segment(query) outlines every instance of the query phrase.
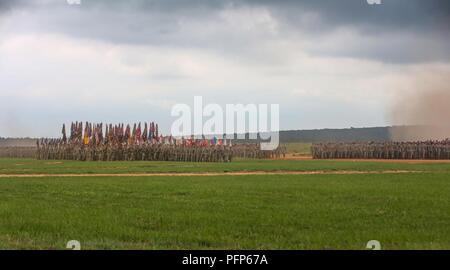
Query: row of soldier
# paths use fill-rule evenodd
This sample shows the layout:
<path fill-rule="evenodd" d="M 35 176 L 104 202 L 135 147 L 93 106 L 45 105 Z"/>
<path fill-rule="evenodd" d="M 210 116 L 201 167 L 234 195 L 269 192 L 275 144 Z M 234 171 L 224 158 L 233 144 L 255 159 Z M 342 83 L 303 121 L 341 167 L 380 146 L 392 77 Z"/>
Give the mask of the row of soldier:
<path fill-rule="evenodd" d="M 31 158 L 35 157 L 36 150 L 34 147 L 18 146 L 8 146 L 6 147 L 0 146 L 0 158 Z"/>
<path fill-rule="evenodd" d="M 175 138 L 171 136 L 163 136 L 159 133 L 158 124 L 152 122 L 148 125 L 134 124 L 132 129 L 130 125 L 106 125 L 105 133 L 103 133 L 103 124 L 94 124 L 86 122 L 83 129 L 83 122 L 76 122 L 71 124 L 70 135 L 66 136 L 66 127 L 62 126 L 62 139 L 42 139 L 37 142 L 37 159 L 57 159 L 91 161 L 138 160 L 145 160 L 211 162 L 230 162 L 234 156 L 245 158 L 275 158 L 285 154 L 285 148 L 279 148 L 273 151 L 262 151 L 258 144 L 248 144 L 232 145 L 231 139 L 227 139 L 224 133 L 222 140 L 216 137 L 196 139 L 192 136 L 188 138 Z"/>
<path fill-rule="evenodd" d="M 311 150 L 313 158 L 318 159 L 392 159 L 430 159 L 434 160 L 445 159 L 450 159 L 450 140 L 446 139 L 441 141 L 430 141 L 400 142 L 389 142 L 347 143 L 327 143 L 313 144 Z"/>
<path fill-rule="evenodd" d="M 260 144 L 254 143 L 244 143 L 240 144 L 235 144 L 232 148 L 233 157 L 239 158 L 262 159 L 274 159 L 283 157 L 284 158 L 287 152 L 286 147 L 280 146 L 273 150 L 261 150 Z"/>
<path fill-rule="evenodd" d="M 106 144 L 104 143 L 97 145 L 71 144 L 63 143 L 62 139 L 42 139 L 37 145 L 37 158 L 43 160 L 68 160 L 91 161 L 115 161 L 124 160 L 128 161 L 141 160 L 145 160 L 152 161 L 156 160 L 163 161 L 181 161 L 204 162 L 231 162 L 233 157 L 256 159 L 264 159 L 285 157 L 286 152 L 286 147 L 280 147 L 271 151 L 263 151 L 258 144 L 243 144 L 227 145 L 201 146 L 201 144 L 185 144 L 181 145 L 173 144 L 153 144 L 149 143 L 135 144 Z"/>
<path fill-rule="evenodd" d="M 232 158 L 232 154 L 231 147 L 227 146 L 219 145 L 211 147 L 204 147 L 169 144 L 152 144 L 148 143 L 127 145 L 129 144 L 117 144 L 119 145 L 108 144 L 92 145 L 94 146 L 84 145 L 68 144 L 62 143 L 62 140 L 45 140 L 38 144 L 37 153 L 37 158 L 43 160 L 67 160 L 90 161 L 174 161 L 197 162 L 231 162 Z"/>

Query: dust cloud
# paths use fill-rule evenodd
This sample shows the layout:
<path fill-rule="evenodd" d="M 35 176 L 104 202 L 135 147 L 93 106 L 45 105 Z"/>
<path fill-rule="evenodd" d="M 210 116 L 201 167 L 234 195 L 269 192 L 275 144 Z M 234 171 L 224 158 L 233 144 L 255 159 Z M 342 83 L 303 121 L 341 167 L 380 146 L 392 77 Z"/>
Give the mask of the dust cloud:
<path fill-rule="evenodd" d="M 397 126 L 390 129 L 391 140 L 396 141 L 435 140 L 442 140 L 450 137 L 450 74 L 435 74 L 435 76 L 428 76 L 427 78 L 413 79 L 408 92 L 398 96 L 390 113 L 391 121 Z"/>

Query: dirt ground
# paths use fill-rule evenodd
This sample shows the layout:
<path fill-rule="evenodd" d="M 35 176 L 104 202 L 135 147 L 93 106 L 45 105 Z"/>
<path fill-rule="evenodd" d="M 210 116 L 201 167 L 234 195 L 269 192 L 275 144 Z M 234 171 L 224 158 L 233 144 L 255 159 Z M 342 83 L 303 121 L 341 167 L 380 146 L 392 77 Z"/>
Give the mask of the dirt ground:
<path fill-rule="evenodd" d="M 26 178 L 49 177 L 124 177 L 153 176 L 228 176 L 251 175 L 304 175 L 327 174 L 336 174 L 340 175 L 347 174 L 385 174 L 392 173 L 396 174 L 403 173 L 415 173 L 426 172 L 424 171 L 393 170 L 386 170 L 384 171 L 271 171 L 273 172 L 265 171 L 254 171 L 250 172 L 246 171 L 228 172 L 220 172 L 198 173 L 134 173 L 122 174 L 124 173 L 112 174 L 109 173 L 105 174 L 0 174 L 0 178 Z"/>

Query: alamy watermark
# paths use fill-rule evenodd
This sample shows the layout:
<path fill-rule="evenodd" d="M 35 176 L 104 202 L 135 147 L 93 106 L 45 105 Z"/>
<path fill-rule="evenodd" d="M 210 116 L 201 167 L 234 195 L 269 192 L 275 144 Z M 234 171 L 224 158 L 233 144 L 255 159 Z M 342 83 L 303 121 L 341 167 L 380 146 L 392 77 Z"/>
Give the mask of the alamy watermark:
<path fill-rule="evenodd" d="M 81 0 L 66 0 L 67 2 L 67 4 L 72 5 L 81 5 Z"/>
<path fill-rule="evenodd" d="M 203 98 L 200 96 L 194 96 L 194 104 L 192 108 L 187 104 L 177 104 L 172 107 L 171 115 L 178 118 L 172 123 L 171 130 L 172 137 L 186 137 L 193 136 L 197 138 L 201 138 L 207 136 L 223 135 L 227 139 L 241 139 L 260 140 L 261 150 L 275 150 L 279 145 L 279 104 L 226 104 L 224 109 L 218 104 L 203 104 Z M 248 133 L 248 138 L 245 137 Z"/>
<path fill-rule="evenodd" d="M 81 4 L 81 0 L 66 0 L 66 2 L 70 5 L 79 5 Z M 371 5 L 378 4 L 382 4 L 382 0 L 364 0 L 368 3 L 367 4 Z"/>
<path fill-rule="evenodd" d="M 81 250 L 81 245 L 79 241 L 77 240 L 71 240 L 67 242 L 66 247 L 67 249 L 74 250 Z"/>
<path fill-rule="evenodd" d="M 73 250 L 81 250 L 81 243 L 77 240 L 69 240 L 66 245 L 66 249 Z M 381 250 L 381 243 L 377 240 L 369 240 L 366 245 L 366 249 L 375 250 Z"/>
<path fill-rule="evenodd" d="M 366 0 L 367 4 L 371 5 L 378 4 L 376 5 L 382 4 L 382 0 Z"/>
<path fill-rule="evenodd" d="M 377 240 L 370 240 L 366 245 L 367 250 L 368 249 L 375 250 L 381 250 L 381 243 Z"/>

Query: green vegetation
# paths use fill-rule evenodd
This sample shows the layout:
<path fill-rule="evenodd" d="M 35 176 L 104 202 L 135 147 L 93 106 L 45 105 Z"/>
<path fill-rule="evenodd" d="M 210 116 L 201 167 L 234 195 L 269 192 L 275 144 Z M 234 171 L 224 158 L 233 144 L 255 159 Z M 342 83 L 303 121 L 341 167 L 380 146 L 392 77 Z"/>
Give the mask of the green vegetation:
<path fill-rule="evenodd" d="M 198 177 L 99 177 L 63 178 L 53 177 L 28 179 L 10 178 L 0 179 L 0 249 L 64 249 L 67 241 L 75 239 L 80 241 L 83 249 L 289 249 L 364 249 L 368 240 L 375 239 L 381 241 L 383 249 L 450 249 L 450 185 L 448 174 L 418 174 L 317 175 L 233 176 Z"/>
<path fill-rule="evenodd" d="M 222 172 L 245 171 L 336 171 L 344 170 L 351 171 L 373 171 L 396 170 L 424 171 L 445 172 L 450 172 L 450 163 L 434 163 L 412 164 L 397 162 L 355 161 L 345 160 L 304 160 L 300 161 L 296 160 L 242 160 L 229 163 L 209 163 L 175 162 L 123 161 L 103 162 L 61 161 L 56 161 L 25 159 L 0 159 L 0 174 L 77 174 L 112 173 L 145 173 L 168 172 Z"/>
<path fill-rule="evenodd" d="M 70 177 L 0 178 L 0 249 L 64 249 L 68 240 L 80 240 L 83 249 L 364 249 L 367 241 L 374 239 L 380 241 L 383 249 L 450 249 L 450 183 L 449 179 L 450 164 L 418 164 L 313 160 L 301 161 L 279 160 L 248 160 L 224 164 L 212 163 L 140 162 L 95 162 L 43 161 L 20 159 L 0 159 L 0 174 L 118 173 L 169 172 L 198 172 L 299 170 L 314 171 L 358 170 L 364 171 L 401 170 L 426 171 L 420 173 L 394 174 L 366 174 L 268 175 L 103 177 L 96 176 Z"/>

